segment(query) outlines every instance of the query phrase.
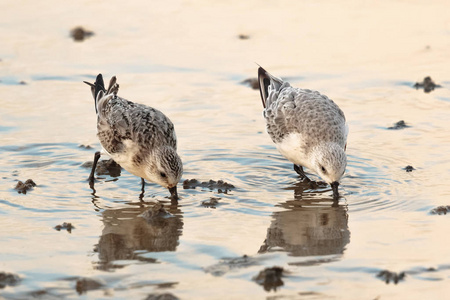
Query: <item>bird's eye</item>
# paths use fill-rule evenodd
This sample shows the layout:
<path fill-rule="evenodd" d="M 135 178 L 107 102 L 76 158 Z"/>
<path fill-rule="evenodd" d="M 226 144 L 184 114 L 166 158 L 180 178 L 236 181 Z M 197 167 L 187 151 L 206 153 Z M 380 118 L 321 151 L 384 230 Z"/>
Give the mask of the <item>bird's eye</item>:
<path fill-rule="evenodd" d="M 321 168 L 324 173 L 326 173 L 326 169 L 322 166 Z"/>
<path fill-rule="evenodd" d="M 164 178 L 166 178 L 166 174 L 164 172 L 160 172 L 160 176 Z"/>

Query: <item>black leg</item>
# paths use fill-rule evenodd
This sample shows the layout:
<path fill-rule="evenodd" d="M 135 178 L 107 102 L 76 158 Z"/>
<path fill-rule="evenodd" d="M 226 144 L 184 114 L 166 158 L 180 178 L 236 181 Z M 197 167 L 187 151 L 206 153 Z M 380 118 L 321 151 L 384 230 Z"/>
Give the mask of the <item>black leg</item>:
<path fill-rule="evenodd" d="M 305 182 L 311 182 L 311 181 L 306 175 L 304 172 L 303 167 L 299 165 L 294 164 L 294 169 L 297 173 L 298 174 L 299 174 L 301 179 L 304 179 Z"/>
<path fill-rule="evenodd" d="M 145 181 L 142 177 L 141 179 L 142 186 L 141 189 L 141 195 L 140 193 L 139 198 L 142 202 L 143 200 L 143 199 L 145 191 Z"/>
<path fill-rule="evenodd" d="M 88 180 L 91 186 L 93 186 L 95 178 L 95 172 L 98 161 L 101 155 L 99 151 L 97 151 L 94 156 L 94 159 L 92 169 L 89 177 Z"/>

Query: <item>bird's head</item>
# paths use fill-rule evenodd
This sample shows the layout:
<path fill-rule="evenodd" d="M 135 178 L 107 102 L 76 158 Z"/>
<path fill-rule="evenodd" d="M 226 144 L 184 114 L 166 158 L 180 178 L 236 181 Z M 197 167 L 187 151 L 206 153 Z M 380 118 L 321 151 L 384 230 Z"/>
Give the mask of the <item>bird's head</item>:
<path fill-rule="evenodd" d="M 173 200 L 178 200 L 177 185 L 181 178 L 183 172 L 183 168 L 181 159 L 178 155 L 175 149 L 171 147 L 162 147 L 155 150 L 151 155 L 155 155 L 155 163 L 149 166 L 147 170 L 146 174 L 149 180 L 169 189 L 171 196 Z"/>
<path fill-rule="evenodd" d="M 328 143 L 323 145 L 315 147 L 313 151 L 313 155 L 314 169 L 319 176 L 333 188 L 333 191 L 336 195 L 337 193 L 339 182 L 343 175 L 344 175 L 347 163 L 347 158 L 344 149 L 336 143 Z"/>

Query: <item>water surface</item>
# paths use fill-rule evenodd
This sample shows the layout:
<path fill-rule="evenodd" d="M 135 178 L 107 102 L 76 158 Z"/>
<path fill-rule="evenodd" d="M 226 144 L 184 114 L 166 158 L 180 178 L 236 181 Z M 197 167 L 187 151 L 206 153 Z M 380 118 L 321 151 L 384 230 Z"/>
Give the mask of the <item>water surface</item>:
<path fill-rule="evenodd" d="M 437 206 L 450 204 L 449 113 L 450 28 L 449 5 L 442 1 L 387 1 L 359 4 L 348 1 L 338 2 L 244 1 L 167 1 L 161 4 L 143 1 L 113 2 L 80 1 L 69 3 L 48 0 L 34 3 L 8 0 L 0 4 L 0 35 L 3 41 L 0 53 L 0 272 L 16 274 L 22 280 L 0 289 L 0 299 L 57 298 L 117 299 L 124 298 L 144 299 L 151 294 L 169 293 L 181 299 L 259 299 L 271 297 L 294 299 L 407 299 L 440 298 L 447 289 L 450 273 L 448 233 L 449 216 L 429 213 Z M 225 181 L 235 187 L 226 190 L 219 186 L 178 189 L 182 199 L 177 206 L 170 203 L 167 190 L 149 182 L 141 202 L 140 179 L 126 172 L 102 174 L 92 190 L 86 181 L 90 170 L 83 166 L 101 148 L 96 138 L 95 115 L 91 93 L 82 80 L 92 81 L 100 71 L 106 78 L 117 75 L 122 97 L 163 110 L 175 124 L 185 171 L 182 179 Z M 350 128 L 347 172 L 341 183 L 342 198 L 333 204 L 331 188 L 312 190 L 302 182 L 265 133 L 259 92 L 239 83 L 256 75 L 256 62 L 296 86 L 319 90 L 334 100 L 345 112 Z M 262 270 L 277 266 L 285 270 L 280 283 L 263 287 L 253 280 Z M 150 221 L 141 216 L 160 201 L 172 216 Z M 427 75 L 443 86 L 429 93 L 411 87 Z M 69 31 L 80 24 L 95 34 L 81 43 L 72 40 Z M 406 275 L 398 284 L 376 277 L 383 270 Z M 30 178 L 38 185 L 25 194 L 19 194 L 13 186 Z M 386 129 L 402 119 L 411 127 L 400 130 Z M 53 228 L 68 221 L 75 227 L 70 232 Z M 409 164 L 416 169 L 410 173 L 404 170 Z"/>

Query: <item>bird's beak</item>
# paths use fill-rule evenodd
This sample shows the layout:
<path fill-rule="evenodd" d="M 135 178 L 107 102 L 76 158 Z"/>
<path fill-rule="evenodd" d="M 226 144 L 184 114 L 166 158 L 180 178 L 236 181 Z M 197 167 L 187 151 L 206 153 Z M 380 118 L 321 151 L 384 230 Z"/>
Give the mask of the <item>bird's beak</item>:
<path fill-rule="evenodd" d="M 179 198 L 177 192 L 177 187 L 176 185 L 170 188 L 168 188 L 171 195 L 171 199 L 177 201 Z"/>
<path fill-rule="evenodd" d="M 339 182 L 335 181 L 330 184 L 333 192 L 333 200 L 336 201 L 339 199 L 339 195 L 338 190 Z"/>

